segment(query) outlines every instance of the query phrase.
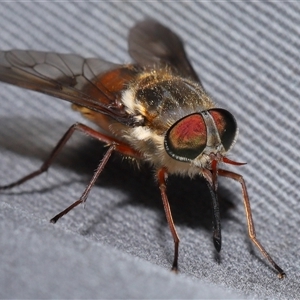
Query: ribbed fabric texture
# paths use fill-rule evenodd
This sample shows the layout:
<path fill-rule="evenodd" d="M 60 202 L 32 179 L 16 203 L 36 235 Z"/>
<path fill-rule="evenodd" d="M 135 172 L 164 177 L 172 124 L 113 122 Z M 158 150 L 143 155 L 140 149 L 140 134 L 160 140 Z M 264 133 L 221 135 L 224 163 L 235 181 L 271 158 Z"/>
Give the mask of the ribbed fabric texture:
<path fill-rule="evenodd" d="M 253 298 L 299 299 L 300 248 L 299 244 L 300 222 L 299 188 L 300 184 L 299 149 L 299 129 L 300 41 L 299 37 L 300 5 L 297 1 L 273 2 L 182 1 L 146 2 L 16 2 L 0 3 L 0 50 L 27 49 L 79 54 L 86 57 L 100 57 L 116 63 L 131 62 L 127 50 L 127 37 L 129 29 L 137 21 L 148 17 L 156 19 L 179 34 L 185 43 L 187 52 L 205 88 L 218 106 L 227 109 L 236 117 L 239 128 L 239 137 L 228 158 L 248 164 L 230 169 L 243 175 L 247 185 L 258 237 L 277 263 L 287 272 L 287 278 L 281 281 L 249 241 L 240 185 L 230 180 L 220 179 L 219 193 L 221 204 L 223 246 L 220 257 L 216 259 L 212 242 L 210 200 L 204 183 L 199 179 L 170 178 L 168 189 L 171 207 L 181 240 L 179 261 L 180 276 L 167 271 L 171 266 L 173 254 L 173 242 L 165 219 L 158 189 L 149 168 L 138 169 L 116 157 L 111 160 L 89 197 L 85 209 L 78 207 L 54 226 L 47 221 L 80 196 L 104 152 L 102 145 L 76 133 L 48 173 L 12 190 L 0 193 L 0 241 L 1 245 L 0 298 L 240 298 L 246 296 Z M 50 97 L 0 83 L 0 185 L 8 183 L 38 168 L 66 130 L 77 121 L 89 123 L 70 109 L 70 104 Z"/>

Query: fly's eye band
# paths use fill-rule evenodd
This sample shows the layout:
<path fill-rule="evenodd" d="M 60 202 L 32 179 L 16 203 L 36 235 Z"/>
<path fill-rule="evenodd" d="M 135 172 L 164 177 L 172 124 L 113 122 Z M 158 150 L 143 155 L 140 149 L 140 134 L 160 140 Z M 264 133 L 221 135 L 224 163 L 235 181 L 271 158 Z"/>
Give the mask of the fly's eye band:
<path fill-rule="evenodd" d="M 170 127 L 165 136 L 164 144 L 166 152 L 173 158 L 180 161 L 192 161 L 202 153 L 207 146 L 208 139 L 207 134 L 212 133 L 218 137 L 214 139 L 218 145 L 210 145 L 210 147 L 217 147 L 221 142 L 226 152 L 230 149 L 234 143 L 238 131 L 235 119 L 231 113 L 223 109 L 212 109 L 210 110 L 189 115 L 179 120 Z M 209 113 L 213 120 L 214 121 L 206 124 L 204 115 Z"/>
<path fill-rule="evenodd" d="M 224 109 L 217 109 L 219 108 L 215 109 L 208 110 L 213 119 L 218 132 L 222 144 L 225 150 L 228 151 L 233 145 L 236 139 L 237 134 L 238 130 L 235 118 L 234 117 L 231 113 Z"/>
<path fill-rule="evenodd" d="M 172 157 L 177 160 L 184 161 L 190 161 L 196 158 L 206 147 L 207 135 L 206 125 L 202 115 L 197 113 L 198 114 L 193 114 L 183 118 L 176 122 L 168 131 L 165 138 L 165 148 L 168 154 Z"/>

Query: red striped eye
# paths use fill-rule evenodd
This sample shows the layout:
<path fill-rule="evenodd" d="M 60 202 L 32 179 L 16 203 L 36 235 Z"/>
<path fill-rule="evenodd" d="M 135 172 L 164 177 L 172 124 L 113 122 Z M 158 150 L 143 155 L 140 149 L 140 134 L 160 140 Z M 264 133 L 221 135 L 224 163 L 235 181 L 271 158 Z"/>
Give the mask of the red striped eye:
<path fill-rule="evenodd" d="M 205 121 L 200 113 L 196 113 L 183 118 L 176 122 L 168 131 L 165 138 L 165 148 L 168 154 L 172 157 L 177 160 L 184 161 L 189 161 L 195 159 L 198 155 L 202 153 L 206 146 L 207 138 L 207 131 Z"/>
<path fill-rule="evenodd" d="M 221 143 L 224 150 L 227 151 L 233 146 L 238 131 L 235 119 L 231 113 L 223 109 L 210 109 L 210 110 L 199 113 L 192 114 L 185 117 L 173 124 L 167 132 L 165 137 L 164 144 L 166 152 L 173 158 L 180 161 L 192 161 L 202 153 L 208 145 L 210 150 L 215 150 L 216 152 Z M 208 138 L 207 134 L 212 134 L 213 138 L 208 143 Z M 209 113 L 211 121 L 207 119 Z"/>
<path fill-rule="evenodd" d="M 225 150 L 228 151 L 233 145 L 236 139 L 236 138 L 238 131 L 236 121 L 232 114 L 226 110 L 222 109 L 210 109 L 212 110 L 208 110 L 208 111 L 212 117 L 216 126 L 222 144 Z"/>

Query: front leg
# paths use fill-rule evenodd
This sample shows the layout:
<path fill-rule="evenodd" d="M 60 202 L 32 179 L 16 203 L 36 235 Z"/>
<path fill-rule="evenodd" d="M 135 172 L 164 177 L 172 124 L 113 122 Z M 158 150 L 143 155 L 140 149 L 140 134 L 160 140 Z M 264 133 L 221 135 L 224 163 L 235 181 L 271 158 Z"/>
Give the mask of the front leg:
<path fill-rule="evenodd" d="M 218 169 L 218 175 L 225 177 L 231 178 L 237 181 L 241 184 L 242 188 L 244 203 L 245 210 L 246 214 L 248 229 L 248 233 L 251 240 L 260 251 L 263 255 L 277 271 L 278 272 L 278 276 L 280 279 L 285 277 L 286 275 L 284 271 L 277 265 L 270 255 L 264 248 L 258 240 L 256 236 L 254 224 L 248 195 L 245 182 L 242 176 L 239 174 L 229 171 L 221 169 Z"/>
<path fill-rule="evenodd" d="M 172 271 L 177 271 L 178 269 L 178 260 L 179 244 L 180 240 L 174 223 L 170 207 L 168 199 L 166 192 L 166 184 L 167 170 L 166 168 L 162 168 L 158 170 L 157 175 L 159 186 L 161 192 L 161 196 L 165 213 L 168 224 L 174 241 L 174 258 L 172 266 Z"/>

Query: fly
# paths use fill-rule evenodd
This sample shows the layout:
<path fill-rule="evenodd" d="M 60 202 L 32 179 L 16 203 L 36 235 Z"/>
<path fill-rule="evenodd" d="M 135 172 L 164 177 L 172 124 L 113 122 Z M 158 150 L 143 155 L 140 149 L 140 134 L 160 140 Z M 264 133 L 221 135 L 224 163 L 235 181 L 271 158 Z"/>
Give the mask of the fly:
<path fill-rule="evenodd" d="M 81 123 L 77 123 L 71 126 L 59 141 L 46 160 L 39 169 L 10 184 L 0 187 L 1 190 L 15 187 L 45 172 L 75 131 L 80 131 L 108 146 L 107 150 L 88 185 L 78 200 L 50 220 L 55 224 L 61 217 L 80 204 L 86 202 L 89 192 L 106 165 L 112 153 L 116 152 L 137 162 L 150 164 L 155 171 L 167 220 L 174 242 L 174 257 L 172 268 L 175 272 L 178 268 L 179 237 L 173 221 L 166 190 L 166 181 L 169 174 L 193 177 L 201 175 L 205 180 L 211 194 L 213 213 L 213 240 L 215 248 L 219 253 L 222 245 L 219 205 L 217 194 L 219 176 L 230 178 L 241 184 L 249 234 L 251 240 L 278 273 L 279 278 L 284 278 L 285 273 L 274 261 L 256 237 L 246 185 L 242 175 L 220 168 L 219 163 L 238 165 L 242 164 L 231 160 L 226 156 L 237 139 L 238 129 L 234 116 L 228 111 L 221 108 L 217 108 L 202 86 L 201 82 L 187 58 L 183 45 L 179 37 L 169 29 L 153 20 L 146 20 L 136 24 L 131 30 L 129 36 L 129 52 L 135 63 L 124 65 L 119 65 L 95 58 L 86 59 L 74 54 L 62 54 L 47 52 L 14 50 L 8 51 L 0 51 L 0 81 L 47 94 L 71 102 L 72 108 L 100 127 L 102 131 L 97 131 Z"/>

